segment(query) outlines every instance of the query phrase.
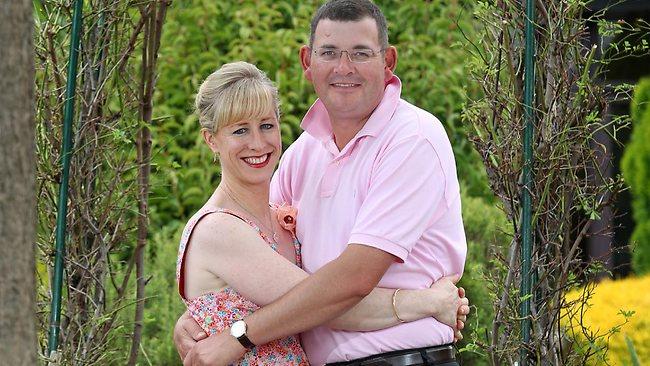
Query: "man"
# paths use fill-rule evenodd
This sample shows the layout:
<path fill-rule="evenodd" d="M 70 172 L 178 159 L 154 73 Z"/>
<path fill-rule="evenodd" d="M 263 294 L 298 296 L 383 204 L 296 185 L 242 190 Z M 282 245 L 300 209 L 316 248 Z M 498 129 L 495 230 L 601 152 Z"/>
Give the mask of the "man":
<path fill-rule="evenodd" d="M 300 332 L 303 346 L 312 365 L 356 360 L 366 365 L 381 359 L 389 364 L 410 365 L 455 365 L 453 350 L 454 330 L 431 318 L 421 320 L 374 332 L 347 332 L 318 327 L 354 306 L 376 286 L 395 288 L 425 288 L 441 277 L 462 273 L 467 250 L 461 216 L 459 188 L 451 146 L 440 122 L 430 114 L 400 99 L 401 81 L 393 74 L 397 61 L 397 50 L 388 44 L 386 21 L 380 10 L 370 0 L 331 0 L 320 8 L 312 20 L 310 45 L 301 47 L 300 55 L 305 77 L 312 83 L 319 97 L 301 123 L 305 132 L 286 152 L 272 183 L 272 200 L 297 206 L 299 214 L 297 234 L 301 242 L 304 269 L 312 275 L 273 303 L 246 317 L 237 332 L 237 338 L 225 332 L 199 341 L 186 358 L 185 364 L 227 364 L 239 358 L 247 349 L 241 344 L 259 344 Z M 181 352 L 189 335 L 184 334 L 187 322 L 182 317 L 176 327 L 175 338 Z"/>

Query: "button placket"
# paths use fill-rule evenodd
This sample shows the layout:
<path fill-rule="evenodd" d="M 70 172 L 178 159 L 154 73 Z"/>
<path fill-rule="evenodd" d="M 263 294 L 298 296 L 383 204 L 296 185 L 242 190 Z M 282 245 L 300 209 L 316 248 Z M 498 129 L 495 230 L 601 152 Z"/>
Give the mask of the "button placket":
<path fill-rule="evenodd" d="M 320 194 L 322 198 L 330 197 L 335 193 L 338 186 L 343 166 L 345 162 L 356 147 L 356 141 L 350 146 L 339 152 L 338 150 L 335 152 L 330 150 L 333 156 L 333 160 L 328 164 L 321 180 L 321 187 Z M 336 148 L 336 146 L 332 140 L 329 147 Z"/>
<path fill-rule="evenodd" d="M 335 192 L 339 182 L 340 172 L 340 165 L 339 160 L 330 162 L 327 167 L 322 179 L 321 186 L 321 197 L 331 197 Z"/>

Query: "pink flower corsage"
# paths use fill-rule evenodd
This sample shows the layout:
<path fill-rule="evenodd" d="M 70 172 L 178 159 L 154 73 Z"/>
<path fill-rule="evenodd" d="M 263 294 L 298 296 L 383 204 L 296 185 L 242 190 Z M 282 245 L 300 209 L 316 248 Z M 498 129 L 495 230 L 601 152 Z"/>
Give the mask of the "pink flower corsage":
<path fill-rule="evenodd" d="M 290 231 L 295 235 L 296 222 L 297 214 L 297 209 L 292 206 L 283 204 L 276 207 L 276 211 L 279 224 L 286 230 Z"/>

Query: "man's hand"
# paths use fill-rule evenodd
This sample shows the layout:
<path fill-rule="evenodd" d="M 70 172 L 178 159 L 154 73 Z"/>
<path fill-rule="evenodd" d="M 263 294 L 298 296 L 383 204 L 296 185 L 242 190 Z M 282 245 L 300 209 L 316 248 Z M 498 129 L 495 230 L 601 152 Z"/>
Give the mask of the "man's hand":
<path fill-rule="evenodd" d="M 178 320 L 174 328 L 173 340 L 181 359 L 184 360 L 190 351 L 200 340 L 205 339 L 207 335 L 191 316 L 187 310 Z"/>
<path fill-rule="evenodd" d="M 184 359 L 183 366 L 202 366 L 206 365 L 213 366 L 225 366 L 238 360 L 245 354 L 246 350 L 233 336 L 229 335 L 227 331 L 213 335 L 196 343 Z"/>

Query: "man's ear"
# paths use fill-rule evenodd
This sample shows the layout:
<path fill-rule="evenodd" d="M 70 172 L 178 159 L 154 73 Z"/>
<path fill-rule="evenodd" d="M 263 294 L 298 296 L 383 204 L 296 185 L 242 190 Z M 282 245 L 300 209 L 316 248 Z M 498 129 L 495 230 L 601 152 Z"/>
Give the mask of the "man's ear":
<path fill-rule="evenodd" d="M 385 70 L 384 69 L 385 75 L 385 81 L 388 82 L 392 77 L 397 65 L 397 61 L 398 57 L 396 48 L 394 46 L 390 46 L 385 50 L 384 54 Z"/>
<path fill-rule="evenodd" d="M 201 134 L 203 138 L 203 139 L 213 153 L 218 154 L 218 147 L 215 136 L 211 131 L 206 128 L 202 128 L 201 130 Z"/>
<path fill-rule="evenodd" d="M 311 48 L 305 45 L 303 45 L 300 49 L 299 53 L 301 65 L 303 69 L 303 73 L 306 79 L 310 81 L 312 81 L 311 69 L 311 54 L 312 56 Z"/>

